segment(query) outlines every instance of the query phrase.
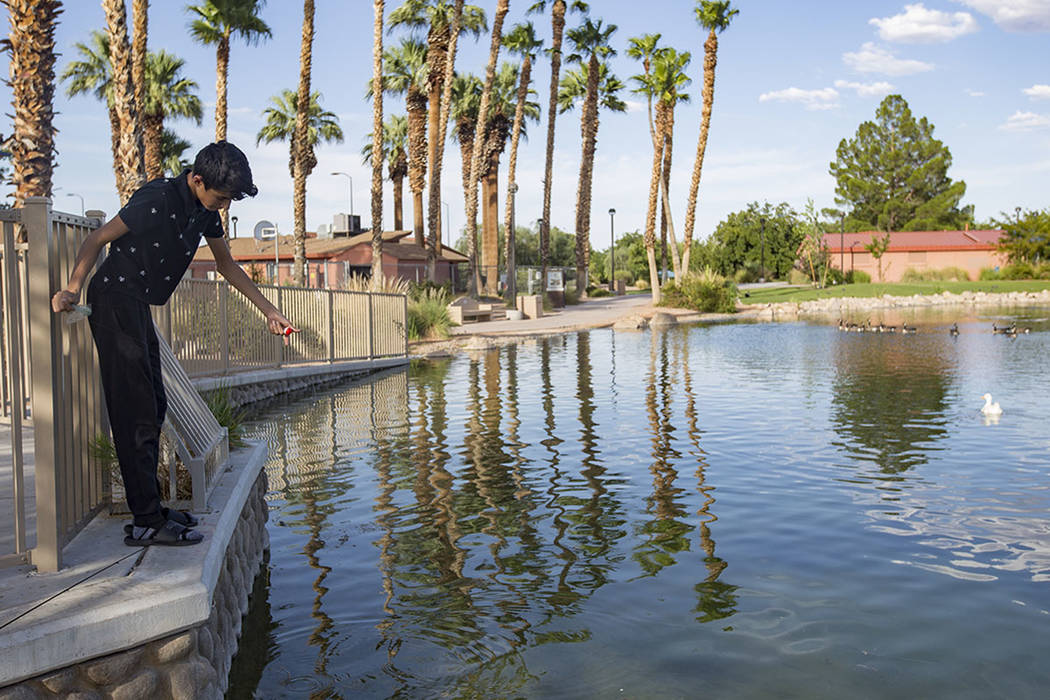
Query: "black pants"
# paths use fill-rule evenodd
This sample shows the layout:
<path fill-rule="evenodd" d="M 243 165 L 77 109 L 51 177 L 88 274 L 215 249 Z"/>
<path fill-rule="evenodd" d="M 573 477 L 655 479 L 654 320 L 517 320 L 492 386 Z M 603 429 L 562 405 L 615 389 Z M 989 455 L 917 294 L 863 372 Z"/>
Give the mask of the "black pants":
<path fill-rule="evenodd" d="M 89 287 L 88 298 L 92 310 L 89 320 L 99 360 L 102 384 L 128 505 L 133 515 L 136 526 L 156 526 L 163 523 L 157 473 L 160 432 L 167 406 L 161 371 L 158 340 L 147 304 L 122 294 L 99 292 Z"/>

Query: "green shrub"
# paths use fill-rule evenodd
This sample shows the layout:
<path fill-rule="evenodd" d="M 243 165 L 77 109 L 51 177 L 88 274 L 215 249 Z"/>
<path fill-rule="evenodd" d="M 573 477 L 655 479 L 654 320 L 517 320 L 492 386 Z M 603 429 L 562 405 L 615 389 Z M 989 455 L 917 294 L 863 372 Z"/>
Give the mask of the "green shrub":
<path fill-rule="evenodd" d="M 991 268 L 981 268 L 979 275 L 979 281 L 995 281 L 1001 279 L 998 270 Z"/>
<path fill-rule="evenodd" d="M 1035 270 L 1031 264 L 1023 262 L 1008 264 L 1000 270 L 1000 275 L 999 279 L 1008 280 L 1021 280 L 1034 279 L 1036 276 Z"/>
<path fill-rule="evenodd" d="M 243 430 L 243 424 L 247 412 L 234 404 L 231 398 L 230 387 L 224 384 L 204 395 L 205 401 L 218 423 L 227 430 L 230 448 L 244 447 Z"/>
<path fill-rule="evenodd" d="M 846 284 L 867 284 L 871 283 L 871 275 L 861 270 L 850 270 L 846 275 Z"/>
<path fill-rule="evenodd" d="M 435 285 L 418 290 L 419 298 L 411 298 L 407 306 L 406 317 L 406 332 L 409 340 L 419 340 L 425 338 L 447 338 L 452 324 L 447 307 L 451 300 L 451 294 L 441 285 Z"/>
<path fill-rule="evenodd" d="M 669 283 L 662 288 L 660 305 L 678 308 L 686 308 L 708 313 L 729 313 L 734 311 L 737 292 L 735 283 L 709 269 L 705 269 L 702 273 L 690 275 L 675 283 Z"/>
<path fill-rule="evenodd" d="M 610 292 L 607 288 L 603 287 L 596 287 L 588 292 L 589 296 L 593 298 L 606 297 L 611 296 Z"/>
<path fill-rule="evenodd" d="M 901 282 L 919 282 L 942 281 L 969 281 L 969 276 L 967 272 L 961 268 L 955 266 L 938 269 L 919 270 L 914 268 L 907 268 L 902 275 Z"/>
<path fill-rule="evenodd" d="M 789 285 L 808 285 L 811 281 L 808 275 L 802 271 L 796 268 L 792 268 L 789 273 L 788 278 Z"/>
<path fill-rule="evenodd" d="M 1036 275 L 1038 279 L 1045 280 L 1050 279 L 1050 262 L 1045 262 L 1040 265 L 1036 271 Z"/>
<path fill-rule="evenodd" d="M 733 277 L 734 281 L 738 284 L 754 283 L 759 281 L 760 277 L 760 267 L 755 264 L 749 264 L 744 267 L 739 269 L 734 272 Z"/>
<path fill-rule="evenodd" d="M 418 282 L 409 282 L 407 292 L 410 300 L 416 301 L 425 298 L 433 292 L 438 291 L 444 292 L 447 298 L 451 299 L 453 295 L 451 281 L 439 284 L 428 280 Z"/>

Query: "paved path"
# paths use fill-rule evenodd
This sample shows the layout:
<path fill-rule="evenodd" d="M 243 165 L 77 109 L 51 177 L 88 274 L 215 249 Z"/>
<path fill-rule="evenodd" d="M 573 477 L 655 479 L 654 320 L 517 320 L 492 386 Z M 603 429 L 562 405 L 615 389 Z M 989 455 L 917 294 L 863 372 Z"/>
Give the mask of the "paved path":
<path fill-rule="evenodd" d="M 612 297 L 601 297 L 556 310 L 537 319 L 490 321 L 465 324 L 451 329 L 452 336 L 497 334 L 500 335 L 522 335 L 551 333 L 606 326 L 611 325 L 621 318 L 647 310 L 651 304 L 651 296 L 646 294 Z"/>

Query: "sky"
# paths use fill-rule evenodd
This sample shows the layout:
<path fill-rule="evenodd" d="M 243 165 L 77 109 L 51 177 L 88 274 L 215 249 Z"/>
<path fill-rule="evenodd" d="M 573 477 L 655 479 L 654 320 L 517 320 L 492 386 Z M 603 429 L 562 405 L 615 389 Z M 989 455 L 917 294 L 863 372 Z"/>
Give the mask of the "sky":
<path fill-rule="evenodd" d="M 902 94 L 916 117 L 926 117 L 954 158 L 949 177 L 967 182 L 963 204 L 973 204 L 979 222 L 1019 208 L 1040 209 L 1050 206 L 1050 0 L 928 0 L 924 2 L 735 0 L 739 13 L 719 39 L 714 105 L 700 191 L 695 237 L 705 238 L 729 215 L 755 201 L 786 202 L 800 212 L 810 198 L 818 208 L 834 206 L 834 181 L 827 170 L 840 140 L 851 138 L 887 94 Z M 591 17 L 616 26 L 612 71 L 626 83 L 627 113 L 601 113 L 592 197 L 591 242 L 595 249 L 608 249 L 612 227 L 618 234 L 644 229 L 652 155 L 644 98 L 629 91 L 641 64 L 625 55 L 629 37 L 660 32 L 662 45 L 692 52 L 690 102 L 677 108 L 671 196 L 676 228 L 681 236 L 687 191 L 698 141 L 704 33 L 694 20 L 694 0 L 590 0 Z M 346 141 L 317 147 L 318 165 L 307 181 L 307 230 L 312 232 L 352 206 L 368 227 L 371 168 L 362 162 L 361 147 L 371 139 L 371 104 L 364 96 L 372 65 L 372 3 L 365 0 L 316 0 L 312 85 L 325 109 L 337 113 Z M 251 47 L 236 39 L 231 49 L 228 138 L 248 154 L 260 194 L 232 205 L 240 237 L 265 218 L 289 234 L 294 226 L 287 143 L 255 145 L 270 98 L 298 82 L 303 3 L 292 0 L 268 0 L 261 14 L 274 36 Z M 109 127 L 104 105 L 90 96 L 67 97 L 61 85 L 56 99 L 57 155 L 55 209 L 79 214 L 81 205 L 113 215 L 119 208 L 112 170 Z M 170 52 L 185 60 L 184 75 L 196 81 L 205 110 L 203 125 L 178 120 L 169 124 L 197 150 L 214 139 L 215 50 L 190 40 L 185 0 L 153 0 L 149 18 L 149 49 Z M 532 227 L 541 215 L 549 64 L 541 58 L 533 74 L 543 121 L 530 124 L 518 160 L 517 224 Z M 558 116 L 551 219 L 554 226 L 572 232 L 581 147 L 580 109 Z M 97 0 L 67 0 L 57 32 L 59 73 L 78 56 L 74 43 L 87 41 L 90 30 L 104 28 L 104 14 Z M 442 180 L 443 214 L 457 237 L 465 221 L 458 146 L 447 145 Z M 489 38 L 462 40 L 456 68 L 484 76 Z M 530 19 L 549 47 L 549 17 L 524 14 L 532 0 L 512 0 L 505 28 Z M 385 180 L 383 224 L 392 228 L 392 194 Z M 387 96 L 384 114 L 403 113 L 401 100 Z M 501 221 L 508 154 L 501 161 L 500 207 Z M 496 0 L 473 0 L 491 16 Z M 399 29 L 383 37 L 389 46 L 407 33 Z M 412 221 L 407 179 L 405 221 Z M 579 24 L 580 15 L 569 15 L 569 27 Z M 400 0 L 387 0 L 388 15 Z M 11 133 L 9 116 L 0 132 Z"/>

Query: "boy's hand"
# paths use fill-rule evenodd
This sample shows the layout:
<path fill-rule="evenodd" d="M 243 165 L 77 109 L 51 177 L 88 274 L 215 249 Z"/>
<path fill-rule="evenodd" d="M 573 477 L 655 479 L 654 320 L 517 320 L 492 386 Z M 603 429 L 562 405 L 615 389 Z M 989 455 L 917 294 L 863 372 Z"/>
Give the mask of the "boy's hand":
<path fill-rule="evenodd" d="M 300 330 L 292 326 L 291 322 L 279 312 L 274 311 L 267 315 L 267 321 L 270 332 L 276 335 L 284 336 L 286 345 L 288 342 L 288 338 L 291 334 L 300 332 Z"/>
<path fill-rule="evenodd" d="M 52 297 L 51 304 L 53 311 L 58 312 L 68 312 L 73 310 L 73 305 L 77 302 L 79 295 L 64 289 L 58 292 Z"/>

